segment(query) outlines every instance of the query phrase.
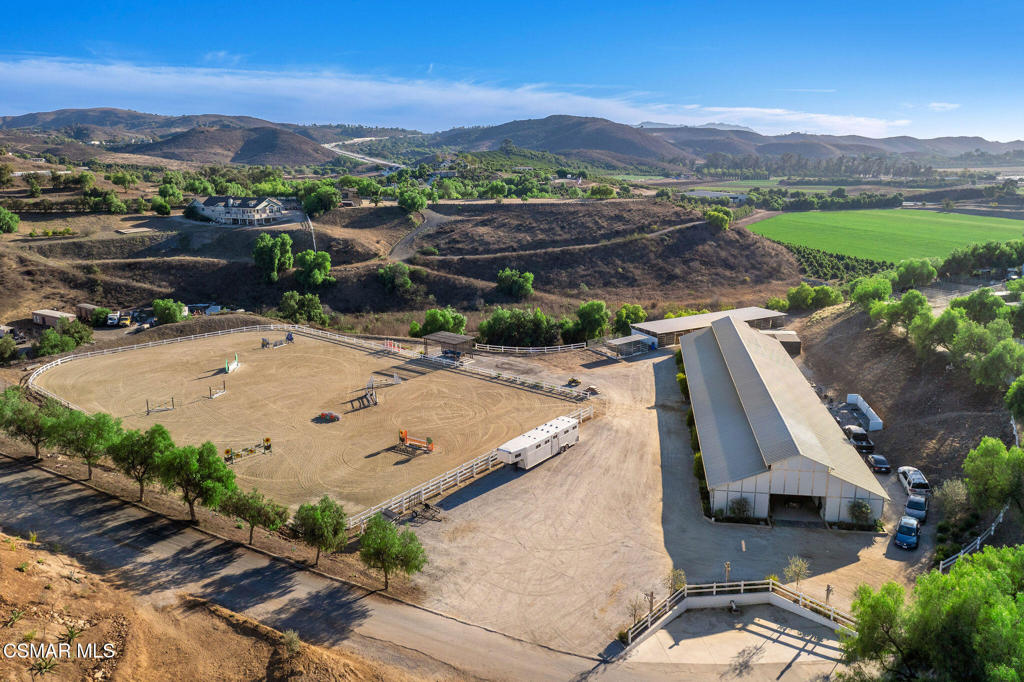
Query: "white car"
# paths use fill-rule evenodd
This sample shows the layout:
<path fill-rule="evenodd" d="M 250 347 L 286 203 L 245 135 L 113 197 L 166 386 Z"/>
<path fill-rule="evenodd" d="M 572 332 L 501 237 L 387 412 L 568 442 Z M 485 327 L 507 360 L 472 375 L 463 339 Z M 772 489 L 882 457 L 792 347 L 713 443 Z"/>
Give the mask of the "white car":
<path fill-rule="evenodd" d="M 908 495 L 930 495 L 931 489 L 926 477 L 916 467 L 904 466 L 897 469 L 898 479 Z"/>

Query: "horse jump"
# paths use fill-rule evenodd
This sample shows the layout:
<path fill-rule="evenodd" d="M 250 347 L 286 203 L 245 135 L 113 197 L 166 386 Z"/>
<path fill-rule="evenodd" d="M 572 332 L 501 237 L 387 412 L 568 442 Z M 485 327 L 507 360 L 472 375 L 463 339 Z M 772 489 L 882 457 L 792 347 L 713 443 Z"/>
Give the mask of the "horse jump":
<path fill-rule="evenodd" d="M 209 387 L 209 399 L 214 399 L 226 393 L 226 381 L 223 381 L 221 389 L 215 390 L 211 387 Z"/>
<path fill-rule="evenodd" d="M 430 437 L 422 438 L 409 436 L 407 430 L 403 429 L 399 431 L 399 438 L 400 444 L 409 447 L 423 449 L 429 452 L 434 452 L 434 442 Z"/>
<path fill-rule="evenodd" d="M 239 459 L 262 452 L 268 454 L 272 454 L 271 438 L 265 437 L 262 442 L 256 444 L 250 447 L 245 447 L 239 450 L 235 450 L 231 448 L 226 448 L 224 452 L 224 460 L 226 464 L 232 464 Z"/>
<path fill-rule="evenodd" d="M 237 370 L 240 365 L 237 352 L 235 353 L 234 360 L 225 362 L 225 373 L 229 374 Z"/>
<path fill-rule="evenodd" d="M 158 412 L 169 411 L 175 409 L 175 404 L 173 396 L 172 396 L 169 401 L 155 402 L 151 404 L 148 398 L 146 401 L 146 414 L 148 415 L 154 412 Z"/>
<path fill-rule="evenodd" d="M 282 347 L 287 344 L 294 343 L 294 339 L 293 335 L 290 331 L 283 340 L 271 341 L 266 338 L 261 338 L 261 349 L 273 349 Z"/>

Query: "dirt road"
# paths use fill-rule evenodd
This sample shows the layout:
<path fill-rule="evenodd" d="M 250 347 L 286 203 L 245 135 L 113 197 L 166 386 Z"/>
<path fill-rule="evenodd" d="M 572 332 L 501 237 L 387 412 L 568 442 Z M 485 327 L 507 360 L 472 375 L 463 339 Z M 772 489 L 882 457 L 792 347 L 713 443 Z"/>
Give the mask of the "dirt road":
<path fill-rule="evenodd" d="M 421 224 L 402 238 L 392 249 L 388 257 L 396 261 L 404 261 L 414 256 L 413 244 L 416 239 L 429 233 L 446 223 L 458 218 L 443 215 L 429 209 L 423 209 L 420 213 L 423 217 Z"/>
<path fill-rule="evenodd" d="M 470 675 L 488 679 L 568 680 L 593 668 L 596 661 L 535 646 L 489 630 L 353 588 L 206 535 L 182 523 L 167 520 L 80 485 L 0 457 L 0 515 L 5 531 L 25 534 L 38 529 L 46 542 L 59 542 L 65 551 L 80 558 L 94 569 L 158 607 L 174 604 L 179 593 L 193 594 L 282 630 L 295 629 L 304 641 L 329 646 L 342 643 L 357 652 L 437 679 Z"/>

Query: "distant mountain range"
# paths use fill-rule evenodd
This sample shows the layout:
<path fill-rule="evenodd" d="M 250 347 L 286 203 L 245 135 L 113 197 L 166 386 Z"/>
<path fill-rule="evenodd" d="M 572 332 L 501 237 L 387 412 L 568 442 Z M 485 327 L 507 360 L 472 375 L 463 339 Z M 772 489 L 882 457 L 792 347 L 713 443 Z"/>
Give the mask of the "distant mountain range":
<path fill-rule="evenodd" d="M 920 160 L 950 158 L 978 150 L 992 154 L 1024 150 L 1024 141 L 995 142 L 979 137 L 945 137 L 926 139 L 903 136 L 877 139 L 853 135 L 823 135 L 796 133 L 770 136 L 732 124 L 710 123 L 699 126 L 681 126 L 652 122 L 628 125 L 599 118 L 561 115 L 425 134 L 412 130 L 351 125 L 304 125 L 273 122 L 251 117 L 210 114 L 179 116 L 165 116 L 111 108 L 73 109 L 0 117 L 0 134 L 58 134 L 85 143 L 97 140 L 116 140 L 120 151 L 194 162 L 287 165 L 314 165 L 336 157 L 323 144 L 361 138 L 392 138 L 388 144 L 402 144 L 427 151 L 487 151 L 500 149 L 506 140 L 521 148 L 554 153 L 607 166 L 643 163 L 666 165 L 703 158 L 710 154 L 781 156 L 787 154 L 813 159 L 868 155 L 900 155 Z"/>

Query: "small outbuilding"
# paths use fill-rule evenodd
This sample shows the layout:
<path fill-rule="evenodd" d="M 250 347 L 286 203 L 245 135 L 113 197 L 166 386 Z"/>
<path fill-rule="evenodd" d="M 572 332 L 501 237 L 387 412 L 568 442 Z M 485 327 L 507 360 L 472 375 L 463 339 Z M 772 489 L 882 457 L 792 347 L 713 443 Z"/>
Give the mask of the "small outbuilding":
<path fill-rule="evenodd" d="M 32 311 L 32 317 L 33 323 L 46 327 L 55 327 L 61 319 L 74 320 L 77 318 L 74 314 L 46 309 L 41 310 Z"/>
<path fill-rule="evenodd" d="M 621 357 L 625 357 L 645 352 L 656 349 L 658 345 L 657 339 L 644 334 L 635 333 L 629 336 L 612 339 L 607 341 L 606 344 L 610 351 Z"/>
<path fill-rule="evenodd" d="M 430 356 L 430 344 L 440 347 L 440 354 L 445 357 L 459 358 L 465 355 L 472 354 L 474 347 L 474 337 L 445 331 L 440 331 L 423 336 L 425 355 Z"/>
<path fill-rule="evenodd" d="M 645 334 L 657 338 L 659 347 L 679 344 L 681 336 L 708 327 L 717 320 L 726 317 L 745 322 L 753 328 L 766 329 L 781 325 L 787 314 L 759 307 L 746 307 L 736 309 L 643 322 L 630 325 L 634 332 Z"/>

